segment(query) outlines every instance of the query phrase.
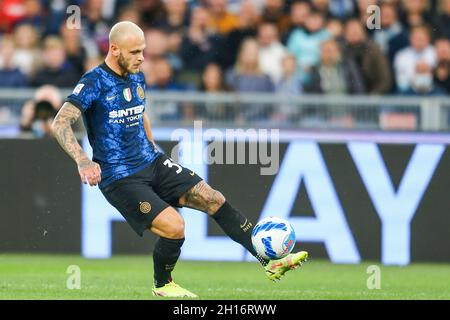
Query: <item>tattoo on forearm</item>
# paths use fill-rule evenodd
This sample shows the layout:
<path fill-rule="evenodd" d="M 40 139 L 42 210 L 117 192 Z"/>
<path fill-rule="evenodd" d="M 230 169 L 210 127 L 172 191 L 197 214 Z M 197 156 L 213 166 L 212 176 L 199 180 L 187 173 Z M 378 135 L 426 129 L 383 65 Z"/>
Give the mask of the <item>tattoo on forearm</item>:
<path fill-rule="evenodd" d="M 80 110 L 71 104 L 66 102 L 60 110 L 54 120 L 52 126 L 53 133 L 58 142 L 65 151 L 81 166 L 82 164 L 87 165 L 89 160 L 87 156 L 77 141 L 72 129 L 71 125 L 75 123 L 81 114 Z"/>
<path fill-rule="evenodd" d="M 220 207 L 224 203 L 225 199 L 223 195 L 219 192 L 210 187 L 205 181 L 201 181 L 187 192 L 182 198 L 180 202 L 181 205 L 199 210 L 206 212 L 211 215 L 215 213 Z"/>

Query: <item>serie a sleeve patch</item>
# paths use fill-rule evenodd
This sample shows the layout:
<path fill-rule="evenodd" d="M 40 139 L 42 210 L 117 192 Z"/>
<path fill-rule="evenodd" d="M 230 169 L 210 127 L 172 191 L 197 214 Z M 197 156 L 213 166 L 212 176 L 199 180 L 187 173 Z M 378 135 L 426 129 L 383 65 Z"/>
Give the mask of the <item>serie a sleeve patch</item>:
<path fill-rule="evenodd" d="M 81 91 L 84 86 L 84 84 L 80 84 L 82 83 L 79 84 L 74 88 L 73 93 L 74 95 L 78 95 Z"/>

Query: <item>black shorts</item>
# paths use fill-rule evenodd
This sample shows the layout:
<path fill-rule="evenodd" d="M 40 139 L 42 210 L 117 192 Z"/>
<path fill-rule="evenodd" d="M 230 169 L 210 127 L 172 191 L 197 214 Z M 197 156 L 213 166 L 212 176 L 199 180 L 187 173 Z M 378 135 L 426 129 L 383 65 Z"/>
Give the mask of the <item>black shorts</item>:
<path fill-rule="evenodd" d="M 143 236 L 143 232 L 151 226 L 153 220 L 158 214 L 169 206 L 180 207 L 179 198 L 190 189 L 202 180 L 197 174 L 175 162 L 165 154 L 161 154 L 154 162 L 147 167 L 129 176 L 116 181 L 107 186 L 101 190 L 107 201 L 118 210 L 138 235 Z"/>

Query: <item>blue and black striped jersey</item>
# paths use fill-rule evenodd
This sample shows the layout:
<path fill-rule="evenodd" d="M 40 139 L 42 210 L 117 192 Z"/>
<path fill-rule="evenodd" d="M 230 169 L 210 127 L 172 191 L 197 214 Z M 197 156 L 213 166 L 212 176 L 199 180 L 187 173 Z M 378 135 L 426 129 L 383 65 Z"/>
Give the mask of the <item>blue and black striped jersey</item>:
<path fill-rule="evenodd" d="M 142 72 L 120 76 L 103 63 L 82 76 L 78 84 L 66 100 L 77 107 L 82 111 L 84 123 L 87 130 L 89 141 L 93 149 L 93 160 L 101 165 L 102 179 L 99 185 L 101 189 L 111 183 L 134 173 L 149 165 L 158 157 L 160 153 L 147 138 L 143 122 L 143 114 L 145 110 L 145 80 Z"/>

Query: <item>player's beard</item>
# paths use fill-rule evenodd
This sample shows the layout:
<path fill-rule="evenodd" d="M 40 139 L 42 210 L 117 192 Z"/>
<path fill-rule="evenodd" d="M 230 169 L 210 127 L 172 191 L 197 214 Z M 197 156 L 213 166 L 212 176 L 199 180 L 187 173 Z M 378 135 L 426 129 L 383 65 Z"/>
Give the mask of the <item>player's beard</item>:
<path fill-rule="evenodd" d="M 138 71 L 131 70 L 129 67 L 129 63 L 127 63 L 127 62 L 122 54 L 120 52 L 118 60 L 118 64 L 121 69 L 123 73 L 123 75 L 127 75 L 129 73 L 135 73 Z"/>

